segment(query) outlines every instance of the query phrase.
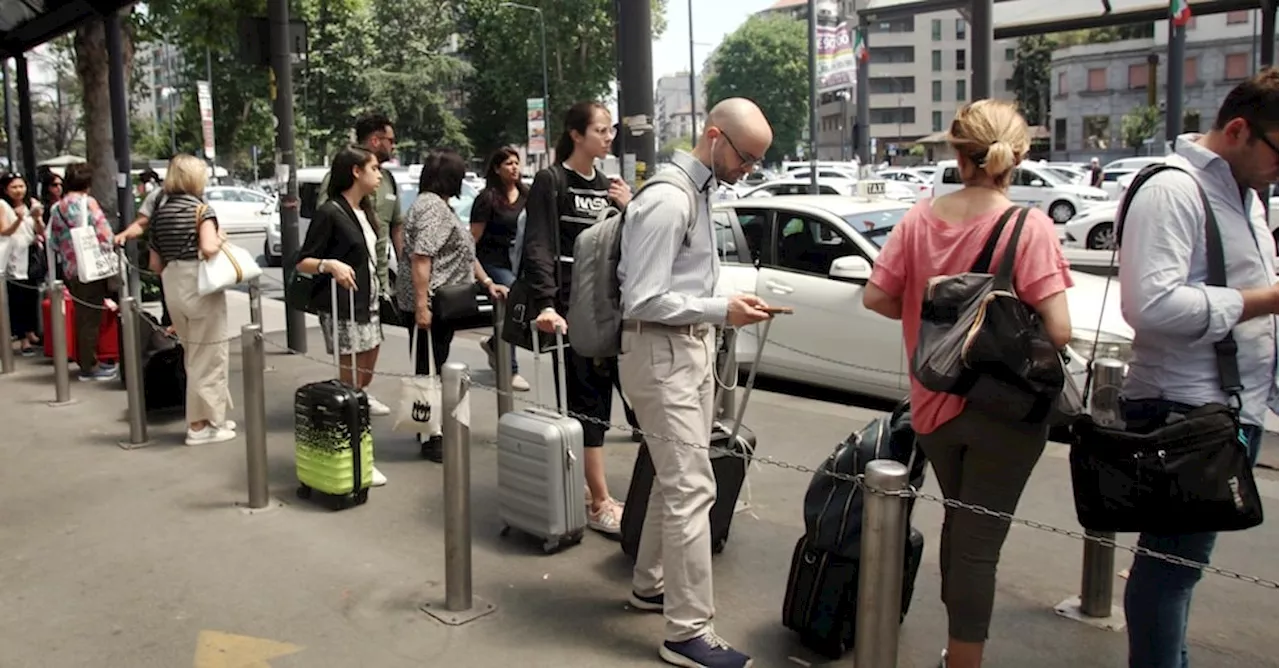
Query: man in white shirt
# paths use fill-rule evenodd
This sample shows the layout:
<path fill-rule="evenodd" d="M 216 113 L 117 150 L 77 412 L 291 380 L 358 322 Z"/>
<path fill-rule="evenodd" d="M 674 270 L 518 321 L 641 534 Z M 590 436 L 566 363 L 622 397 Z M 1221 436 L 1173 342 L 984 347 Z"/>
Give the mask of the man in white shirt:
<path fill-rule="evenodd" d="M 752 660 L 717 637 L 710 622 L 713 612 L 709 512 L 717 493 L 709 453 L 714 401 L 715 325 L 743 326 L 770 318 L 767 305 L 755 295 L 714 296 L 719 267 L 708 197 L 721 184 L 733 184 L 759 164 L 772 141 L 772 130 L 760 109 L 747 99 L 733 98 L 720 102 L 711 110 L 702 136 L 692 153 L 676 152 L 669 169 L 680 170 L 698 193 L 695 209 L 674 184 L 657 184 L 643 190 L 630 205 L 622 232 L 619 270 L 624 321 L 619 369 L 622 390 L 631 401 L 642 431 L 654 435 L 647 442 L 656 473 L 634 571 L 631 604 L 640 610 L 662 611 L 667 618 L 666 639 L 659 654 L 668 663 L 689 668 L 748 668 Z"/>

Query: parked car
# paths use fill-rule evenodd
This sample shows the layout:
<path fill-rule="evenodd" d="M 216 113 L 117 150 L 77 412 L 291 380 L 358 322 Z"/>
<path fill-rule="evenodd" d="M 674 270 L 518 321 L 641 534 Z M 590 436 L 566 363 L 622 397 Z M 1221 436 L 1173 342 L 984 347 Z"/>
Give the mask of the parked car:
<path fill-rule="evenodd" d="M 1011 200 L 1022 205 L 1041 208 L 1058 224 L 1066 223 L 1078 213 L 1095 203 L 1107 201 L 1109 197 L 1105 191 L 1088 186 L 1067 183 L 1051 172 L 1035 164 L 1027 163 L 1015 168 L 1008 195 Z M 939 196 L 963 188 L 957 163 L 953 160 L 940 163 L 934 178 L 933 196 Z"/>
<path fill-rule="evenodd" d="M 1090 250 L 1113 250 L 1115 240 L 1114 223 L 1119 203 L 1109 202 L 1083 211 L 1063 226 L 1061 236 L 1064 247 L 1084 248 Z"/>
<path fill-rule="evenodd" d="M 267 229 L 274 215 L 278 222 L 278 208 L 276 198 L 269 194 L 255 189 L 235 186 L 213 186 L 206 189 L 205 194 L 206 199 L 216 212 L 220 228 L 230 234 L 249 233 L 260 233 Z"/>
<path fill-rule="evenodd" d="M 743 199 L 716 204 L 712 214 L 722 269 L 716 291 L 721 294 L 756 293 L 772 305 L 794 307 L 794 314 L 776 318 L 760 361 L 759 374 L 894 400 L 901 398 L 909 389 L 909 363 L 902 341 L 901 324 L 863 308 L 861 296 L 883 243 L 909 208 L 901 202 L 877 198 L 809 195 Z M 1109 291 L 1104 311 L 1102 278 L 1073 271 L 1074 286 L 1066 293 L 1075 330 L 1069 349 L 1069 372 L 1081 382 L 1101 313 L 1100 350 L 1106 355 L 1128 360 L 1133 334 L 1120 313 L 1118 289 Z M 736 350 L 739 362 L 746 367 L 755 357 L 759 325 L 741 329 Z"/>
<path fill-rule="evenodd" d="M 765 197 L 784 195 L 799 195 L 810 194 L 812 185 L 809 178 L 796 178 L 789 177 L 766 183 L 747 190 L 739 195 L 740 198 Z M 858 182 L 845 178 L 829 178 L 819 177 L 818 182 L 819 194 L 852 196 L 857 194 Z M 894 181 L 882 181 L 885 188 L 885 197 L 904 202 L 914 203 L 917 199 L 917 193 L 907 185 Z"/>
<path fill-rule="evenodd" d="M 911 168 L 896 168 L 878 171 L 876 176 L 881 179 L 901 184 L 911 189 L 915 192 L 917 198 L 922 197 L 927 197 L 932 190 L 932 177 Z"/>

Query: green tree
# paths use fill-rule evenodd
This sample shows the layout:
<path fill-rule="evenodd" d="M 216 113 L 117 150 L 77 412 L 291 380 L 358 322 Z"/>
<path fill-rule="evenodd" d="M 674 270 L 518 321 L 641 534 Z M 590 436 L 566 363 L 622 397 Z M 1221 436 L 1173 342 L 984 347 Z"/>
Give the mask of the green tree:
<path fill-rule="evenodd" d="M 117 204 L 116 173 L 117 169 L 111 125 L 112 121 L 108 80 L 108 60 L 104 21 L 100 19 L 85 22 L 76 29 L 72 42 L 75 60 L 75 69 L 82 93 L 85 128 L 85 157 L 94 169 L 91 191 L 111 219 L 116 218 Z M 126 78 L 132 67 L 134 30 L 132 21 L 127 20 L 134 10 L 130 7 L 120 10 L 123 20 L 122 48 Z"/>
<path fill-rule="evenodd" d="M 461 0 L 456 3 L 458 32 L 462 37 L 461 50 L 473 68 L 466 84 L 467 135 L 480 156 L 501 145 L 527 143 L 526 98 L 543 97 L 543 71 L 538 16 L 531 12 L 501 6 L 501 0 Z M 616 28 L 612 0 L 524 0 L 525 4 L 541 7 L 546 27 L 548 94 L 548 137 L 555 141 L 564 111 L 577 100 L 603 100 L 616 76 Z M 653 0 L 653 32 L 656 39 L 664 30 L 666 0 Z"/>
<path fill-rule="evenodd" d="M 792 152 L 800 141 L 807 123 L 809 112 L 807 46 L 805 23 L 791 18 L 753 16 L 733 33 L 727 36 L 716 51 L 712 65 L 713 74 L 706 81 L 707 104 L 713 105 L 721 100 L 732 97 L 746 97 L 759 105 L 772 126 L 775 140 L 765 157 L 768 162 L 775 162 Z"/>
<path fill-rule="evenodd" d="M 1154 136 L 1160 127 L 1161 115 L 1157 107 L 1145 105 L 1133 110 L 1129 113 L 1122 117 L 1121 130 L 1121 135 L 1125 145 L 1136 151 L 1143 147 L 1146 140 Z"/>
<path fill-rule="evenodd" d="M 657 161 L 662 162 L 670 160 L 676 151 L 690 151 L 692 147 L 691 137 L 682 136 L 672 139 L 661 146 L 656 155 Z"/>
<path fill-rule="evenodd" d="M 1056 46 L 1053 38 L 1045 35 L 1036 35 L 1017 39 L 1016 58 L 1013 76 L 1015 98 L 1024 116 L 1030 125 L 1039 126 L 1047 125 L 1050 111 L 1049 104 L 1051 53 Z"/>

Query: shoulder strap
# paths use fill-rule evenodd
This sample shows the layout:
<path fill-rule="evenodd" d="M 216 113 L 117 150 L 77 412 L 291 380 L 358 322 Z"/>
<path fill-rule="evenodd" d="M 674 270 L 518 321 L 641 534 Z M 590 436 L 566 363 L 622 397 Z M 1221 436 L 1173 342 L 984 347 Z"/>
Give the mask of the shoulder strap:
<path fill-rule="evenodd" d="M 991 273 L 995 250 L 1001 236 L 1008 222 L 1019 208 L 1015 205 L 1006 210 L 999 219 L 996 226 L 987 239 L 981 252 L 970 271 L 974 273 Z"/>
<path fill-rule="evenodd" d="M 685 247 L 690 247 L 692 234 L 696 226 L 698 218 L 697 214 L 698 208 L 698 191 L 687 178 L 681 178 L 673 173 L 673 169 L 666 169 L 656 174 L 644 184 L 636 194 L 637 196 L 651 185 L 662 183 L 673 185 L 685 193 L 689 201 L 689 209 L 691 215 L 687 225 L 683 241 Z"/>
<path fill-rule="evenodd" d="M 1174 170 L 1191 175 L 1180 167 L 1165 163 L 1155 163 L 1142 168 L 1136 175 L 1121 199 L 1117 212 L 1115 223 L 1115 243 L 1117 247 L 1120 245 L 1126 217 L 1134 195 L 1141 186 L 1157 174 L 1169 170 Z"/>
<path fill-rule="evenodd" d="M 1013 284 L 1013 274 L 1019 240 L 1029 213 L 1029 208 L 1019 208 L 1018 218 L 1002 257 L 1000 265 L 996 273 L 996 284 L 1011 288 Z"/>

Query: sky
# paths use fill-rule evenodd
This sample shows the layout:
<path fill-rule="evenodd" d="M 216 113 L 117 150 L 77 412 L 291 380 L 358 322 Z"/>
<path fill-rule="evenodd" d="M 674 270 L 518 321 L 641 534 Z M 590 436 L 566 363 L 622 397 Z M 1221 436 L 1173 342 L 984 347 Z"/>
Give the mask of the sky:
<path fill-rule="evenodd" d="M 668 0 L 667 13 L 667 28 L 662 37 L 653 43 L 653 66 L 654 84 L 661 76 L 689 70 L 689 5 L 693 5 L 693 33 L 695 64 L 694 71 L 699 72 L 712 49 L 722 41 L 725 36 L 738 28 L 749 16 L 774 4 L 773 0 L 685 0 Z"/>

